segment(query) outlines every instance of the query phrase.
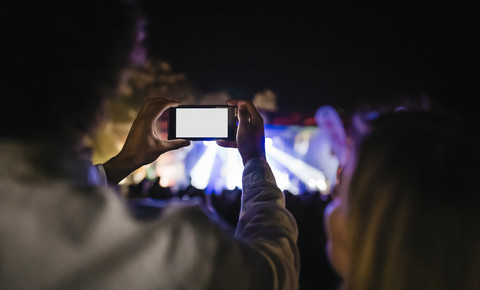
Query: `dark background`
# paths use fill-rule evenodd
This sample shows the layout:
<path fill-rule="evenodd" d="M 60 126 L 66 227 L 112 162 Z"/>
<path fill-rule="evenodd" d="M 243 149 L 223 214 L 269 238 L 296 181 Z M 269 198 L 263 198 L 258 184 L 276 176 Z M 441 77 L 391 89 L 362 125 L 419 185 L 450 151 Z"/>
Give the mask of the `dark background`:
<path fill-rule="evenodd" d="M 407 98 L 419 103 L 428 95 L 429 106 L 437 106 L 473 116 L 477 115 L 479 68 L 478 26 L 479 10 L 467 5 L 461 9 L 450 7 L 421 9 L 415 6 L 402 12 L 393 7 L 380 11 L 375 6 L 367 13 L 364 9 L 332 10 L 324 9 L 321 1 L 316 6 L 279 11 L 272 8 L 268 12 L 229 10 L 182 9 L 176 10 L 167 9 L 158 1 L 144 1 L 149 22 L 147 43 L 152 57 L 168 60 L 175 72 L 183 72 L 202 92 L 227 91 L 234 97 L 250 98 L 257 92 L 268 88 L 276 93 L 281 111 L 288 112 L 301 111 L 311 115 L 320 105 L 329 104 L 346 111 L 366 103 L 377 104 L 395 102 L 399 104 Z M 296 218 L 299 228 L 299 245 L 302 266 L 300 279 L 301 289 L 337 289 L 338 280 L 325 257 L 325 240 L 323 228 L 323 202 L 307 195 L 297 200 L 286 194 L 287 207 Z M 228 208 L 224 215 L 233 214 L 232 208 Z"/>
<path fill-rule="evenodd" d="M 146 0 L 143 4 L 146 9 L 148 37 L 146 41 L 152 57 L 167 60 L 175 72 L 183 72 L 202 92 L 227 91 L 234 97 L 251 98 L 253 94 L 268 88 L 276 93 L 281 111 L 311 111 L 326 103 L 341 108 L 351 108 L 366 102 L 375 103 L 391 100 L 402 100 L 406 97 L 417 100 L 421 96 L 428 96 L 430 103 L 470 114 L 475 114 L 479 74 L 478 40 L 479 36 L 478 10 L 468 5 L 458 8 L 449 7 L 399 11 L 392 7 L 383 11 L 361 9 L 331 10 L 306 6 L 302 9 L 262 12 L 254 11 L 189 9 L 173 10 L 163 8 L 159 2 Z"/>

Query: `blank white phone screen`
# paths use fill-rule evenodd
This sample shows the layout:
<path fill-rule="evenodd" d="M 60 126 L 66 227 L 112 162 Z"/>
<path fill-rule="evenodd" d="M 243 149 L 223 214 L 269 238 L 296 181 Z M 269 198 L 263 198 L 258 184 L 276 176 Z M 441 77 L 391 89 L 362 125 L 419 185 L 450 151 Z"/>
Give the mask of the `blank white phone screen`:
<path fill-rule="evenodd" d="M 179 138 L 228 138 L 228 108 L 176 108 L 176 137 Z"/>

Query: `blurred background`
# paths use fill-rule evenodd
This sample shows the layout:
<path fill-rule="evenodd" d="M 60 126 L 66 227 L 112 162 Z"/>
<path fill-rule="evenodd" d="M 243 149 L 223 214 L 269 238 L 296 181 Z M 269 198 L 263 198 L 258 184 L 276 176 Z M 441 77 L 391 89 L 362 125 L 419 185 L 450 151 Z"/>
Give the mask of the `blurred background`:
<path fill-rule="evenodd" d="M 450 111 L 467 116 L 474 122 L 478 122 L 479 38 L 479 11 L 470 2 L 424 7 L 387 5 L 371 7 L 360 6 L 334 10 L 326 3 L 280 8 L 272 3 L 256 3 L 261 10 L 244 10 L 226 3 L 208 9 L 204 3 L 172 8 L 159 1 L 144 0 L 145 14 L 144 33 L 144 50 L 138 50 L 139 59 L 146 59 L 127 72 L 119 97 L 109 104 L 107 117 L 91 140 L 94 163 L 104 162 L 120 151 L 131 125 L 144 99 L 150 96 L 159 96 L 179 100 L 184 104 L 225 104 L 226 99 L 235 98 L 252 100 L 264 118 L 265 124 L 267 158 L 273 170 L 278 185 L 285 193 L 286 205 L 296 219 L 299 229 L 298 243 L 302 260 L 301 289 L 336 289 L 339 279 L 330 266 L 325 255 L 325 238 L 323 228 L 323 211 L 330 199 L 338 168 L 347 158 L 348 134 L 352 126 L 361 126 L 361 120 L 375 119 L 381 113 L 396 110 L 437 110 Z M 165 202 L 172 199 L 200 199 L 232 225 L 236 226 L 240 204 L 242 163 L 237 150 L 218 147 L 214 142 L 193 142 L 190 146 L 164 154 L 154 162 L 139 169 L 122 181 L 117 189 L 129 199 L 134 212 L 141 218 L 155 217 Z M 167 121 L 162 117 L 158 123 L 158 131 L 166 138 Z"/>
<path fill-rule="evenodd" d="M 94 162 L 104 162 L 118 152 L 142 102 L 147 96 L 160 96 L 180 100 L 184 104 L 224 104 L 228 98 L 252 99 L 265 118 L 269 157 L 281 188 L 297 194 L 306 191 L 318 191 L 328 194 L 339 163 L 338 153 L 346 140 L 335 140 L 337 134 L 344 134 L 340 128 L 326 130 L 315 116 L 323 106 L 331 107 L 329 121 L 348 128 L 354 112 L 362 111 L 367 118 L 395 108 L 452 110 L 472 116 L 476 116 L 479 72 L 478 40 L 479 32 L 478 10 L 468 4 L 460 4 L 456 7 L 379 7 L 374 11 L 366 7 L 352 7 L 340 10 L 329 9 L 328 5 L 316 7 L 304 6 L 297 9 L 271 9 L 248 11 L 219 6 L 211 9 L 184 6 L 173 9 L 157 1 L 142 0 L 145 9 L 144 38 L 144 56 L 147 61 L 136 66 L 125 77 L 127 81 L 121 89 L 120 97 L 110 104 L 108 117 L 94 138 Z M 163 155 L 153 164 L 139 170 L 124 180 L 123 184 L 137 183 L 144 178 L 160 178 L 160 184 L 177 190 L 191 183 L 210 192 L 241 187 L 241 178 L 226 180 L 242 171 L 239 154 L 207 142 L 194 142 L 187 148 Z M 195 173 L 195 165 L 204 167 L 206 163 L 211 170 L 202 170 L 200 176 Z M 163 118 L 159 130 L 166 130 L 166 123 Z M 306 177 L 298 172 L 312 172 Z M 286 166 L 292 162 L 298 166 Z"/>

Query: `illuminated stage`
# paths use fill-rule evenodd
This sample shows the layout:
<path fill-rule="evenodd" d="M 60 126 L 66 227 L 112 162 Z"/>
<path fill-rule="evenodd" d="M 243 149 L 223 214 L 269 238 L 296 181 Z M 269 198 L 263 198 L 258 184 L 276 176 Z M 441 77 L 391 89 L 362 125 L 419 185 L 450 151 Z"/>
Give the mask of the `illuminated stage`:
<path fill-rule="evenodd" d="M 331 186 L 335 179 L 338 166 L 338 159 L 333 153 L 331 142 L 326 131 L 316 126 L 291 126 L 265 125 L 267 160 L 272 168 L 279 188 L 294 194 L 301 194 L 307 192 L 319 192 L 323 194 L 328 194 Z M 243 164 L 237 149 L 220 147 L 214 141 L 192 142 L 190 146 L 164 154 L 154 163 L 139 170 L 134 175 L 134 182 L 139 183 L 143 178 L 153 179 L 160 177 L 160 186 L 170 188 L 174 192 L 185 188 L 190 185 L 203 190 L 208 194 L 219 193 L 226 189 L 231 190 L 242 187 L 242 180 Z"/>

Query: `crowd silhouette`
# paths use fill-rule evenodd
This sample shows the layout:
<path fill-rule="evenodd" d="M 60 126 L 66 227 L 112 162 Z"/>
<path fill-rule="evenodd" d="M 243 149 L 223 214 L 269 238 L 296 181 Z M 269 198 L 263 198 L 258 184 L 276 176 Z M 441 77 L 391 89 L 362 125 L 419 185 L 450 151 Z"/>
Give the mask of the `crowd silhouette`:
<path fill-rule="evenodd" d="M 305 290 L 314 289 L 338 289 L 341 279 L 331 266 L 326 255 L 326 238 L 324 226 L 324 210 L 331 201 L 331 195 L 326 195 L 319 192 L 306 192 L 299 194 L 294 194 L 288 191 L 284 191 L 286 208 L 291 212 L 297 223 L 299 233 L 298 240 L 298 246 L 301 259 L 300 288 Z M 231 229 L 235 228 L 238 222 L 240 211 L 242 190 L 237 188 L 232 190 L 225 189 L 220 192 L 207 194 L 204 190 L 189 186 L 176 192 L 169 187 L 161 187 L 159 184 L 160 176 L 152 180 L 146 178 L 137 184 L 128 185 L 128 191 L 125 196 L 133 215 L 140 220 L 146 221 L 158 218 L 164 208 L 173 200 L 189 201 L 193 199 L 207 206 L 211 205 L 213 214 L 228 225 Z"/>

